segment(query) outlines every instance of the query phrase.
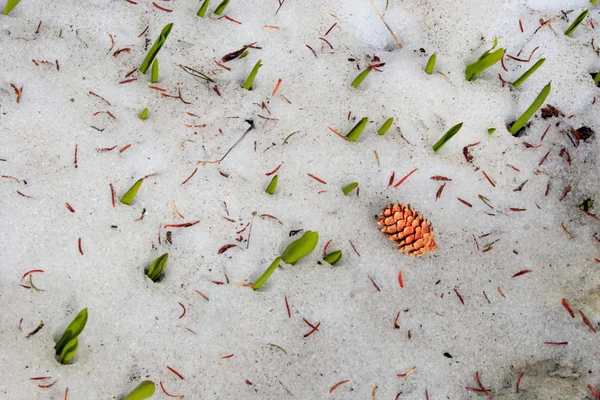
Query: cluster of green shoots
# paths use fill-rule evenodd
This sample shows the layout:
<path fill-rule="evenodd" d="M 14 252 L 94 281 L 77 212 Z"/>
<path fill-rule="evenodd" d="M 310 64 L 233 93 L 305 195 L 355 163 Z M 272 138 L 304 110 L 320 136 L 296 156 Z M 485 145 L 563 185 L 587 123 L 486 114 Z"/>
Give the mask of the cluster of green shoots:
<path fill-rule="evenodd" d="M 475 63 L 468 65 L 465 71 L 465 76 L 467 81 L 470 81 L 474 79 L 481 73 L 485 70 L 489 68 L 500 61 L 504 55 L 505 51 L 505 48 L 500 48 L 492 52 L 496 47 L 498 43 L 498 38 L 494 36 L 494 43 L 492 47 L 481 55 Z"/>
<path fill-rule="evenodd" d="M 205 15 L 210 3 L 210 0 L 204 0 L 201 6 L 196 15 L 203 18 Z M 214 11 L 215 16 L 216 15 L 221 15 L 224 11 L 228 5 L 230 0 L 223 0 L 217 7 Z"/>
<path fill-rule="evenodd" d="M 78 348 L 78 336 L 83 330 L 87 322 L 88 317 L 87 308 L 85 308 L 79 312 L 63 333 L 61 337 L 54 347 L 55 353 L 59 358 L 59 362 L 64 365 L 70 362 L 74 356 Z"/>
<path fill-rule="evenodd" d="M 7 0 L 3 12 L 4 15 L 9 15 L 10 12 L 19 4 L 20 0 Z"/>
<path fill-rule="evenodd" d="M 141 382 L 135 389 L 126 396 L 123 400 L 143 400 L 152 397 L 155 391 L 155 386 L 154 382 L 146 380 Z"/>

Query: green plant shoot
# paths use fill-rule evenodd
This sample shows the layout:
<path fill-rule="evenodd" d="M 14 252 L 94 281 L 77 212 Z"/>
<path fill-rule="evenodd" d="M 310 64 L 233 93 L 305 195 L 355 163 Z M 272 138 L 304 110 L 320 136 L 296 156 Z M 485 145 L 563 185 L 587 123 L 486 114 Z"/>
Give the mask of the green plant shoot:
<path fill-rule="evenodd" d="M 504 55 L 505 49 L 501 48 L 493 52 L 487 54 L 474 63 L 467 66 L 465 71 L 465 75 L 467 82 L 472 80 L 485 70 L 500 61 Z"/>
<path fill-rule="evenodd" d="M 433 148 L 434 152 L 436 152 L 443 147 L 444 144 L 452 138 L 455 134 L 459 132 L 463 125 L 462 121 L 461 123 L 458 124 L 452 127 L 434 144 Z"/>
<path fill-rule="evenodd" d="M 595 74 L 594 78 L 594 82 L 596 85 L 597 87 L 600 83 L 600 72 L 599 72 Z"/>
<path fill-rule="evenodd" d="M 169 23 L 164 27 L 159 36 L 149 51 L 147 55 L 140 66 L 139 71 L 144 74 L 150 66 L 158 53 L 166 41 L 172 28 L 173 23 Z"/>
<path fill-rule="evenodd" d="M 196 15 L 203 18 L 204 17 L 209 5 L 210 1 L 211 0 L 204 0 L 201 6 Z"/>
<path fill-rule="evenodd" d="M 428 74 L 432 74 L 435 67 L 437 57 L 436 53 L 435 53 L 431 55 L 428 61 L 426 66 L 425 71 Z"/>
<path fill-rule="evenodd" d="M 564 34 L 570 37 L 572 34 L 578 27 L 583 21 L 588 14 L 590 9 L 586 9 L 580 14 L 578 16 L 569 27 L 565 30 Z"/>
<path fill-rule="evenodd" d="M 7 0 L 3 13 L 5 15 L 9 15 L 10 12 L 19 4 L 20 0 Z"/>
<path fill-rule="evenodd" d="M 85 308 L 79 312 L 73 320 L 68 326 L 63 333 L 61 337 L 54 347 L 56 355 L 61 355 L 68 344 L 80 334 L 83 330 L 87 322 L 88 317 L 88 313 L 87 308 Z"/>
<path fill-rule="evenodd" d="M 392 125 L 394 121 L 394 118 L 390 117 L 392 118 L 387 119 L 377 132 L 379 135 L 383 135 L 389 130 Z"/>
<path fill-rule="evenodd" d="M 368 122 L 368 118 L 364 117 L 356 124 L 346 136 L 346 138 L 350 141 L 355 141 L 359 138 L 362 133 Z"/>
<path fill-rule="evenodd" d="M 126 396 L 123 400 L 144 400 L 152 397 L 155 391 L 155 386 L 154 382 L 146 380 L 141 382 L 135 389 Z"/>
<path fill-rule="evenodd" d="M 489 135 L 492 135 L 494 132 L 495 134 L 496 128 L 489 128 L 487 131 Z"/>
<path fill-rule="evenodd" d="M 270 277 L 279 265 L 281 261 L 281 257 L 277 257 L 268 268 L 259 278 L 252 286 L 253 290 L 258 290 Z"/>
<path fill-rule="evenodd" d="M 270 182 L 268 186 L 265 191 L 267 193 L 271 195 L 273 195 L 274 194 L 277 187 L 278 179 L 278 175 L 275 175 Z"/>
<path fill-rule="evenodd" d="M 151 83 L 158 83 L 159 77 L 159 63 L 157 58 L 156 57 L 152 63 L 151 74 Z"/>
<path fill-rule="evenodd" d="M 358 187 L 358 182 L 353 182 L 349 184 L 342 187 L 342 192 L 345 194 L 343 195 L 347 195 L 352 191 Z"/>
<path fill-rule="evenodd" d="M 517 88 L 535 72 L 538 68 L 542 66 L 545 61 L 545 58 L 541 58 L 543 59 L 538 60 L 535 64 L 524 73 L 516 80 L 512 83 L 513 87 Z"/>
<path fill-rule="evenodd" d="M 513 124 L 508 131 L 514 136 L 522 127 L 526 125 L 529 120 L 542 105 L 543 105 L 551 90 L 551 82 L 549 82 L 542 90 L 535 100 L 530 106 Z"/>
<path fill-rule="evenodd" d="M 63 365 L 67 364 L 71 361 L 75 354 L 78 348 L 78 339 L 74 338 L 66 345 L 61 353 L 59 358 L 59 362 Z"/>
<path fill-rule="evenodd" d="M 149 110 L 147 106 L 141 113 L 140 115 L 140 119 L 142 120 L 146 120 L 148 116 Z"/>
<path fill-rule="evenodd" d="M 149 267 L 146 274 L 154 283 L 161 276 L 167 265 L 168 259 L 168 252 L 156 258 Z"/>
<path fill-rule="evenodd" d="M 361 72 L 359 74 L 353 81 L 351 84 L 352 87 L 357 88 L 358 88 L 363 81 L 364 81 L 371 71 L 372 69 L 369 67 L 367 68 Z"/>
<path fill-rule="evenodd" d="M 298 261 L 312 252 L 317 245 L 319 236 L 318 232 L 306 231 L 302 236 L 302 237 L 294 241 L 288 245 L 281 256 L 282 260 L 287 263 L 293 265 Z"/>
<path fill-rule="evenodd" d="M 120 200 L 122 204 L 130 205 L 136 196 L 144 180 L 144 178 L 142 178 L 137 181 L 134 184 L 122 197 Z"/>
<path fill-rule="evenodd" d="M 214 12 L 214 14 L 219 15 L 221 15 L 228 5 L 230 0 L 223 0 L 217 7 Z"/>
<path fill-rule="evenodd" d="M 342 255 L 342 251 L 341 250 L 337 250 L 330 253 L 323 257 L 323 260 L 333 266 L 334 265 L 341 259 Z"/>
<path fill-rule="evenodd" d="M 592 5 L 596 5 L 597 4 L 599 0 L 590 0 L 590 2 Z"/>
<path fill-rule="evenodd" d="M 258 60 L 249 75 L 243 86 L 244 89 L 249 90 L 250 90 L 252 86 L 257 74 L 260 67 L 262 67 L 261 60 Z"/>

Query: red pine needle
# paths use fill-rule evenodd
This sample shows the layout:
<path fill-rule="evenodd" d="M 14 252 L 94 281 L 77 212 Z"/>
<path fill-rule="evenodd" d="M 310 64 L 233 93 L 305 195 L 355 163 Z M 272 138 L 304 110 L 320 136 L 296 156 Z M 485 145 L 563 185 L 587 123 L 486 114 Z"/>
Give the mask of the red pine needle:
<path fill-rule="evenodd" d="M 574 312 L 572 308 L 568 302 L 566 298 L 562 298 L 562 300 L 561 302 L 564 308 L 568 311 L 572 318 L 575 318 L 575 316 Z"/>
<path fill-rule="evenodd" d="M 526 274 L 532 272 L 532 270 L 524 269 L 526 270 L 522 270 L 514 274 L 512 277 L 513 278 Z"/>

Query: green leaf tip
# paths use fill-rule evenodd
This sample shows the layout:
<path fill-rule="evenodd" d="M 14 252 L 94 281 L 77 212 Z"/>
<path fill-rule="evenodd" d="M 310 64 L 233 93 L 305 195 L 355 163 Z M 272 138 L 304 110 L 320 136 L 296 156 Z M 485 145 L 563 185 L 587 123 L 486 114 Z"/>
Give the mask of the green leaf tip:
<path fill-rule="evenodd" d="M 432 74 L 435 67 L 437 57 L 436 53 L 435 53 L 431 55 L 428 61 L 426 66 L 425 71 L 428 74 Z"/>
<path fill-rule="evenodd" d="M 362 133 L 368 122 L 368 118 L 364 117 L 356 124 L 346 136 L 346 138 L 350 141 L 355 141 L 359 138 Z"/>
<path fill-rule="evenodd" d="M 88 312 L 87 308 L 85 308 L 79 312 L 73 320 L 67 327 L 63 333 L 61 337 L 54 347 L 56 356 L 61 355 L 68 344 L 80 334 L 83 330 L 87 322 L 88 318 Z"/>
<path fill-rule="evenodd" d="M 318 232 L 310 231 L 306 231 L 302 236 L 302 237 L 294 241 L 288 245 L 281 256 L 282 260 L 287 263 L 293 265 L 301 259 L 311 253 L 317 245 L 319 236 Z"/>
<path fill-rule="evenodd" d="M 597 87 L 600 83 L 600 72 L 599 72 L 597 73 L 596 73 L 593 79 L 594 79 L 594 83 L 596 84 Z"/>
<path fill-rule="evenodd" d="M 7 0 L 3 12 L 3 14 L 8 16 L 11 11 L 19 4 L 20 0 Z"/>
<path fill-rule="evenodd" d="M 597 4 L 599 0 L 590 0 L 590 2 L 592 5 L 596 5 Z"/>
<path fill-rule="evenodd" d="M 353 182 L 349 184 L 342 187 L 342 192 L 345 194 L 343 195 L 347 195 L 352 191 L 358 187 L 358 182 Z"/>
<path fill-rule="evenodd" d="M 204 17 L 209 5 L 210 1 L 211 0 L 204 0 L 201 6 L 196 15 L 203 18 Z"/>
<path fill-rule="evenodd" d="M 217 7 L 214 12 L 214 14 L 219 15 L 221 15 L 228 5 L 230 1 L 231 0 L 223 0 Z"/>
<path fill-rule="evenodd" d="M 153 282 L 156 282 L 158 278 L 162 275 L 167 265 L 168 259 L 168 253 L 165 253 L 153 261 L 151 265 L 150 265 L 146 274 Z"/>
<path fill-rule="evenodd" d="M 342 255 L 342 251 L 341 250 L 337 250 L 330 253 L 323 257 L 323 260 L 333 266 L 334 265 L 341 259 Z"/>
<path fill-rule="evenodd" d="M 142 178 L 137 181 L 134 184 L 122 197 L 120 200 L 122 204 L 130 205 L 136 196 L 144 180 L 144 178 Z"/>
<path fill-rule="evenodd" d="M 545 61 L 545 58 L 541 58 L 543 59 L 538 60 L 535 64 L 524 73 L 516 80 L 512 83 L 513 87 L 517 88 L 531 76 L 536 70 L 542 66 Z"/>
<path fill-rule="evenodd" d="M 173 23 L 169 23 L 164 27 L 159 36 L 151 48 L 140 66 L 139 71 L 144 74 L 150 66 L 154 60 L 156 56 L 166 41 L 172 28 Z"/>
<path fill-rule="evenodd" d="M 394 121 L 394 119 L 393 117 L 389 117 L 379 129 L 377 132 L 379 135 L 383 135 L 389 130 L 392 125 Z"/>
<path fill-rule="evenodd" d="M 586 9 L 580 14 L 578 16 L 569 27 L 565 30 L 564 34 L 570 37 L 572 34 L 578 27 L 583 21 L 588 14 L 590 9 Z"/>
<path fill-rule="evenodd" d="M 61 353 L 59 358 L 59 362 L 63 365 L 67 364 L 71 361 L 75 354 L 78 348 L 78 339 L 75 337 L 65 345 Z"/>
<path fill-rule="evenodd" d="M 363 81 L 364 81 L 371 71 L 371 68 L 366 68 L 366 69 L 359 73 L 359 75 L 352 81 L 351 86 L 355 88 L 358 88 Z"/>
<path fill-rule="evenodd" d="M 489 128 L 487 131 L 489 135 L 492 135 L 494 132 L 495 134 L 496 128 Z"/>
<path fill-rule="evenodd" d="M 467 81 L 471 81 L 481 73 L 501 60 L 505 51 L 503 47 L 493 52 L 487 54 L 474 63 L 467 66 L 465 73 L 465 77 Z"/>
<path fill-rule="evenodd" d="M 270 277 L 279 265 L 281 261 L 281 257 L 277 257 L 268 268 L 259 278 L 252 286 L 253 290 L 258 290 Z"/>
<path fill-rule="evenodd" d="M 155 384 L 151 381 L 147 380 L 141 382 L 135 389 L 126 396 L 123 400 L 143 400 L 152 397 L 155 391 Z"/>
<path fill-rule="evenodd" d="M 438 151 L 443 147 L 445 143 L 451 139 L 455 134 L 459 132 L 463 125 L 463 123 L 462 122 L 452 127 L 434 144 L 433 148 L 434 152 Z"/>
<path fill-rule="evenodd" d="M 151 74 L 151 83 L 158 83 L 159 79 L 159 63 L 157 58 L 155 58 L 152 63 Z"/>
<path fill-rule="evenodd" d="M 275 175 L 271 180 L 268 186 L 265 191 L 267 193 L 270 195 L 272 195 L 274 194 L 277 187 L 278 179 L 278 175 Z"/>
<path fill-rule="evenodd" d="M 249 75 L 243 86 L 244 89 L 249 90 L 250 90 L 252 86 L 257 74 L 260 67 L 262 67 L 261 60 L 258 60 Z"/>
<path fill-rule="evenodd" d="M 551 82 L 549 82 L 542 90 L 535 100 L 529 107 L 513 124 L 508 131 L 514 136 L 522 127 L 526 125 L 529 120 L 542 105 L 543 105 L 551 90 Z"/>
<path fill-rule="evenodd" d="M 149 110 L 147 106 L 141 113 L 139 117 L 140 117 L 141 120 L 146 120 L 148 116 Z"/>

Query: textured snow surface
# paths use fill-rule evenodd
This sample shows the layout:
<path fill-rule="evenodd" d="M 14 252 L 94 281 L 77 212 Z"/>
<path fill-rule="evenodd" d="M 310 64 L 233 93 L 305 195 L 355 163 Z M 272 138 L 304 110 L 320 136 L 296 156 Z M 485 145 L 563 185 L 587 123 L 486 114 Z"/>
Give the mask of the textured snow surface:
<path fill-rule="evenodd" d="M 591 385 L 600 391 L 600 340 L 581 319 L 580 309 L 598 330 L 600 304 L 599 221 L 577 209 L 587 197 L 600 202 L 599 140 L 595 135 L 575 148 L 567 133 L 584 125 L 599 130 L 600 92 L 589 75 L 600 70 L 596 49 L 600 38 L 590 22 L 600 23 L 597 6 L 570 39 L 562 33 L 589 2 L 534 0 L 390 1 L 385 18 L 405 46 L 401 50 L 368 1 L 286 0 L 277 15 L 278 1 L 232 1 L 224 13 L 239 22 L 195 15 L 201 3 L 187 0 L 155 1 L 172 12 L 161 11 L 148 0 L 22 1 L 9 16 L 0 16 L 0 256 L 0 334 L 0 399 L 63 399 L 67 387 L 69 399 L 120 399 L 145 378 L 162 383 L 168 392 L 195 399 L 296 399 L 393 399 L 399 391 L 404 399 L 480 399 L 464 387 L 478 388 L 475 372 L 497 399 L 592 399 Z M 439 251 L 414 260 L 401 254 L 377 229 L 376 216 L 390 202 L 410 203 L 433 223 Z M 294 238 L 288 232 L 300 229 L 320 232 L 318 249 L 294 266 L 282 265 L 259 292 L 238 284 L 253 282 Z M 538 113 L 523 137 L 512 137 L 503 126 L 517 118 L 550 80 L 553 88 L 547 101 L 566 115 L 542 121 Z M 56 361 L 52 347 L 66 326 L 84 306 L 90 311 L 74 363 L 63 366 Z M 505 58 L 506 73 L 498 63 L 470 83 L 464 79 L 464 68 L 491 46 L 495 35 L 510 55 L 526 58 L 539 45 L 529 64 Z M 165 23 L 175 26 L 159 55 L 161 91 L 150 89 L 149 74 L 125 76 L 140 64 Z M 144 268 L 166 251 L 170 258 L 164 279 L 156 284 L 144 277 Z M 119 198 L 139 178 L 148 175 L 132 205 L 111 204 L 111 183 Z M 510 83 L 542 56 L 547 62 L 517 90 L 502 86 L 497 74 Z M 386 64 L 355 90 L 349 84 L 376 54 Z M 346 133 L 365 115 L 371 120 L 358 142 L 343 141 L 327 127 Z M 259 48 L 221 68 L 213 61 L 254 41 Z M 463 121 L 463 129 L 436 154 L 430 148 L 448 128 Z M 332 238 L 331 250 L 343 250 L 342 260 L 333 267 L 321 261 L 324 244 Z M 180 64 L 205 72 L 215 80 L 219 92 L 183 71 Z M 264 175 L 281 164 L 278 189 L 272 197 L 263 192 L 272 177 Z M 263 62 L 251 92 L 240 87 L 258 59 Z M 248 128 L 252 119 L 253 128 L 220 164 L 195 164 L 201 160 L 219 160 Z M 377 128 L 390 116 L 397 121 L 385 136 L 376 135 Z M 357 180 L 361 194 L 342 195 L 341 186 Z M 438 53 L 434 75 L 422 71 L 431 53 Z M 387 186 L 393 171 L 395 183 L 416 167 L 417 171 L 397 188 Z M 436 201 L 436 193 L 443 182 L 430 180 L 435 174 L 451 178 Z M 22 276 L 29 269 L 45 270 L 32 275 L 36 292 Z M 163 225 L 199 221 L 193 227 L 165 229 Z M 576 313 L 574 320 L 560 303 L 566 297 Z M 462 148 L 480 142 L 471 148 L 472 162 L 466 162 Z M 311 336 L 303 337 L 311 329 L 302 319 L 321 326 Z M 23 88 L 20 104 L 10 83 Z M 238 245 L 219 255 L 218 250 L 229 242 Z M 146 106 L 150 111 L 147 121 L 137 117 Z M 168 399 L 158 386 L 154 399 Z M 404 288 L 398 286 L 398 272 L 403 270 Z M 26 340 L 42 320 L 45 327 Z M 271 95 L 278 79 L 283 79 L 277 94 Z M 160 94 L 178 95 L 190 104 Z M 521 371 L 520 394 L 514 390 Z M 486 196 L 493 210 L 477 197 Z M 386 1 L 375 2 L 383 13 Z"/>

